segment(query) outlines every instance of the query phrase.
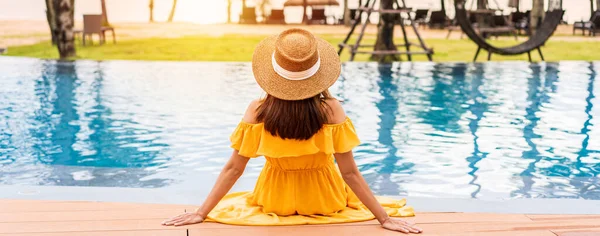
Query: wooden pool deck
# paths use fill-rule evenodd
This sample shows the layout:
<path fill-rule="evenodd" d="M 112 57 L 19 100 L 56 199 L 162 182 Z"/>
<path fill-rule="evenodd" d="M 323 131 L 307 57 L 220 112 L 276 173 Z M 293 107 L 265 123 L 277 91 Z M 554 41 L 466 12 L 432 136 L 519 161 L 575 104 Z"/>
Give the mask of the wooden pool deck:
<path fill-rule="evenodd" d="M 358 235 L 362 236 L 379 235 L 403 235 L 401 234 L 383 230 L 375 221 L 347 224 L 265 227 L 253 226 L 235 226 L 213 223 L 206 223 L 182 227 L 165 227 L 160 224 L 165 218 L 191 210 L 195 206 L 181 205 L 143 204 L 96 202 L 14 200 L 0 200 L 0 236 L 10 235 L 23 236 L 89 236 L 120 235 L 186 236 L 209 235 L 221 236 L 230 235 L 242 236 L 263 235 L 284 235 L 289 236 L 304 235 L 317 236 Z M 542 215 L 463 213 L 420 213 L 416 216 L 408 219 L 419 224 L 426 232 L 421 235 L 456 236 L 584 236 L 600 236 L 600 215 Z"/>

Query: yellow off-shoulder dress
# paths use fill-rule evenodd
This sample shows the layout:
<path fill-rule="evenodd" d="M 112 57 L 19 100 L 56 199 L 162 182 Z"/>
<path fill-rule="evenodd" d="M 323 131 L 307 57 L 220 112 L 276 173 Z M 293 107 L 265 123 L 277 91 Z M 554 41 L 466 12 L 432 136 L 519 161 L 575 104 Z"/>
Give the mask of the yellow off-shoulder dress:
<path fill-rule="evenodd" d="M 345 183 L 334 161 L 333 153 L 344 153 L 350 151 L 360 143 L 351 120 L 347 119 L 342 124 L 326 125 L 310 139 L 304 141 L 285 139 L 273 136 L 265 130 L 263 124 L 253 124 L 241 122 L 231 136 L 232 148 L 238 150 L 240 155 L 251 158 L 262 156 L 266 157 L 266 163 L 259 177 L 253 192 L 240 192 L 227 194 L 208 215 L 208 220 L 227 224 L 242 225 L 289 225 L 337 223 L 362 221 L 374 219 L 373 215 L 360 201 Z M 381 197 L 376 197 L 390 216 L 402 217 L 415 215 L 413 209 L 405 205 L 407 201 Z"/>

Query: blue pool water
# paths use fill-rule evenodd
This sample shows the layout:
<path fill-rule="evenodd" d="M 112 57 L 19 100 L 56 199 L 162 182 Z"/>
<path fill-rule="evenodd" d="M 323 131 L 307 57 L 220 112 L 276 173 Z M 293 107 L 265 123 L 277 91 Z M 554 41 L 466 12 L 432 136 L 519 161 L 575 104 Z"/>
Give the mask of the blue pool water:
<path fill-rule="evenodd" d="M 478 64 L 434 63 L 405 63 L 383 66 L 373 63 L 350 63 L 343 66 L 342 78 L 330 89 L 343 103 L 363 142 L 354 152 L 360 169 L 376 194 L 490 199 L 501 198 L 569 198 L 600 199 L 600 98 L 594 96 L 600 88 L 600 63 L 570 62 L 531 64 L 520 62 Z M 254 81 L 249 63 L 130 62 L 126 61 L 61 63 L 31 59 L 0 57 L 0 185 L 37 185 L 208 189 L 230 154 L 228 137 L 239 121 L 249 101 L 263 95 Z M 259 158 L 251 161 L 242 181 L 249 190 L 265 161 Z"/>

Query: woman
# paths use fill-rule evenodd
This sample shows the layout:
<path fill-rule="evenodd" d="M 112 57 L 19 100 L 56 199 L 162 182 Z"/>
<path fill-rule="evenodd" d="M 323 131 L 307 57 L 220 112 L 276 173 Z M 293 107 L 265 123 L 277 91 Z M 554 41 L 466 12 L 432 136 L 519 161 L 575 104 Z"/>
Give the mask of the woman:
<path fill-rule="evenodd" d="M 206 220 L 229 224 L 246 225 L 286 225 L 354 222 L 376 218 L 385 229 L 407 233 L 419 233 L 423 231 L 412 224 L 389 216 L 414 216 L 412 208 L 405 206 L 405 200 L 377 198 L 373 195 L 354 162 L 352 151 L 359 143 L 353 124 L 347 117 L 339 102 L 330 96 L 327 90 L 340 76 L 341 64 L 335 49 L 328 42 L 317 38 L 307 31 L 299 29 L 290 29 L 262 41 L 257 47 L 253 55 L 252 68 L 256 81 L 267 94 L 266 98 L 250 103 L 242 121 L 231 136 L 233 154 L 219 176 L 215 185 L 204 203 L 196 212 L 183 214 L 167 220 L 162 224 L 177 226 L 202 222 Z M 267 161 L 259 177 L 254 191 L 226 194 L 242 174 L 249 159 L 264 155 Z"/>

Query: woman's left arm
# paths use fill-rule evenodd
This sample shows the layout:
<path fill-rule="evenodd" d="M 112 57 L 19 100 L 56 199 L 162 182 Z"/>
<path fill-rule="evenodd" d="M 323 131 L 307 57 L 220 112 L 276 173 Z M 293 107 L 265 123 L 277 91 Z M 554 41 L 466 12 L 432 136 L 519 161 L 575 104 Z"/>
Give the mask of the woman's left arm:
<path fill-rule="evenodd" d="M 165 221 L 161 224 L 169 226 L 178 226 L 190 224 L 200 223 L 205 220 L 208 214 L 229 191 L 243 173 L 248 162 L 249 158 L 239 155 L 237 150 L 235 150 L 227 163 L 221 172 L 214 186 L 206 199 L 199 209 L 195 212 L 182 214 Z"/>

